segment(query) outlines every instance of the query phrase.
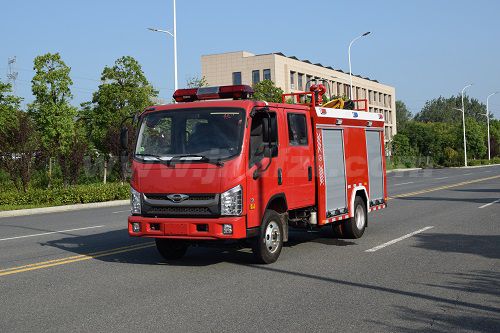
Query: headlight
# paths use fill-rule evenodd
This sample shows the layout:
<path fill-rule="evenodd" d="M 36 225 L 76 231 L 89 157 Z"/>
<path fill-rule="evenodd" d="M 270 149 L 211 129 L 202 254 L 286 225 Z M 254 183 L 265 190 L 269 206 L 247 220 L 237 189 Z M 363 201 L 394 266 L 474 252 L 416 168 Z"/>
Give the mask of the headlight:
<path fill-rule="evenodd" d="M 134 214 L 141 214 L 141 193 L 137 191 L 133 188 L 131 186 L 131 213 Z"/>
<path fill-rule="evenodd" d="M 239 185 L 221 194 L 221 215 L 241 215 L 242 211 L 242 189 L 241 185 Z"/>

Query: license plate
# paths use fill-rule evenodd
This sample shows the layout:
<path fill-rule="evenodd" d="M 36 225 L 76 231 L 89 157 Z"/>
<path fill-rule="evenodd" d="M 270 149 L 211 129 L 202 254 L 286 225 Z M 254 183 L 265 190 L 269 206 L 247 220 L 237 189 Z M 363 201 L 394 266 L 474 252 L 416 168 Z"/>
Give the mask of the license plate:
<path fill-rule="evenodd" d="M 173 224 L 169 223 L 168 224 L 164 224 L 164 234 L 167 235 L 187 235 L 188 233 L 188 224 L 183 224 L 185 223 L 180 224 L 172 223 Z"/>

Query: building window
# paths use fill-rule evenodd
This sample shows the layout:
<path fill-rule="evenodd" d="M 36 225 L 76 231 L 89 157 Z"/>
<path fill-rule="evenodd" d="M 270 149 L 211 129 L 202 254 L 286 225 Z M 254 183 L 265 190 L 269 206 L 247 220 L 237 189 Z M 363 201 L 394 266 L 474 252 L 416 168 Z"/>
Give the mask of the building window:
<path fill-rule="evenodd" d="M 263 72 L 263 80 L 271 80 L 271 70 L 269 69 L 264 69 Z"/>
<path fill-rule="evenodd" d="M 308 75 L 306 75 L 306 89 L 308 92 L 311 85 L 311 82 L 312 76 Z"/>
<path fill-rule="evenodd" d="M 350 85 L 346 84 L 344 86 L 344 95 L 350 98 L 351 99 L 352 99 L 354 98 L 350 96 Z"/>
<path fill-rule="evenodd" d="M 252 73 L 252 84 L 254 85 L 260 82 L 260 71 L 258 70 L 253 70 Z"/>
<path fill-rule="evenodd" d="M 308 144 L 307 135 L 307 125 L 306 118 L 304 114 L 293 114 L 291 113 L 287 115 L 288 121 L 288 125 L 289 141 L 290 145 L 295 146 L 301 145 L 300 146 Z"/>
<path fill-rule="evenodd" d="M 291 89 L 295 89 L 295 72 L 291 71 L 290 72 L 290 87 Z"/>
<path fill-rule="evenodd" d="M 300 73 L 298 73 L 298 85 L 297 89 L 299 90 L 303 90 L 303 80 L 304 74 Z"/>
<path fill-rule="evenodd" d="M 232 76 L 233 85 L 241 85 L 242 83 L 241 72 L 234 72 L 233 71 Z"/>

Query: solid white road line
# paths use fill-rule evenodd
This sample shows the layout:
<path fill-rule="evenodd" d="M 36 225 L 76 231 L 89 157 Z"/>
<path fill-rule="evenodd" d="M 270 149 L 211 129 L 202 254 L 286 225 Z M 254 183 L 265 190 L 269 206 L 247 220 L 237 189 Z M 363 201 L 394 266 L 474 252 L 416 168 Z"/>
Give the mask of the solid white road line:
<path fill-rule="evenodd" d="M 500 202 L 500 199 L 498 199 L 494 201 L 486 204 L 479 207 L 478 208 L 480 209 L 485 208 L 496 203 Z"/>
<path fill-rule="evenodd" d="M 0 239 L 0 241 L 10 240 L 24 238 L 53 234 L 68 232 L 75 231 L 90 229 L 105 227 L 102 225 L 98 225 L 100 226 L 95 226 L 87 227 L 72 229 L 63 230 L 50 232 L 35 234 L 21 236 L 13 237 L 6 238 Z"/>
<path fill-rule="evenodd" d="M 447 176 L 445 177 L 435 178 L 435 180 L 438 180 L 450 178 Z"/>
<path fill-rule="evenodd" d="M 377 246 L 367 250 L 364 252 L 374 252 L 385 247 L 396 243 L 405 239 L 413 236 L 419 233 L 423 232 L 432 228 L 434 228 L 434 226 L 428 226 L 426 227 L 413 232 L 400 237 L 390 241 Z"/>
<path fill-rule="evenodd" d="M 471 175 L 473 173 L 465 173 L 467 174 L 463 174 L 463 176 Z"/>
<path fill-rule="evenodd" d="M 394 184 L 394 186 L 397 186 L 411 184 L 415 182 L 408 182 L 404 183 Z"/>
<path fill-rule="evenodd" d="M 126 212 L 130 212 L 130 210 L 123 210 L 121 211 L 117 211 L 111 213 L 114 214 Z"/>

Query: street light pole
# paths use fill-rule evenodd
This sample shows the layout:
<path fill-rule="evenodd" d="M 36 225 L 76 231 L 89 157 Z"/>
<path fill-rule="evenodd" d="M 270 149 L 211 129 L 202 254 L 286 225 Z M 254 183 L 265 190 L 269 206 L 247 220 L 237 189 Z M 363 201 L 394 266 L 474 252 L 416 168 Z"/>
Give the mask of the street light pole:
<path fill-rule="evenodd" d="M 353 97 L 353 86 L 352 75 L 351 56 L 351 47 L 354 42 L 359 39 L 370 34 L 370 32 L 365 32 L 365 33 L 355 38 L 350 42 L 348 50 L 348 58 L 349 66 L 350 84 L 350 98 L 352 101 Z"/>
<path fill-rule="evenodd" d="M 173 0 L 173 29 L 174 49 L 174 89 L 177 90 L 178 88 L 178 78 L 177 57 L 177 43 L 176 22 L 176 0 Z"/>
<path fill-rule="evenodd" d="M 177 55 L 177 41 L 176 20 L 176 0 L 173 0 L 173 32 L 171 32 L 167 30 L 158 29 L 154 28 L 148 28 L 148 30 L 156 32 L 159 32 L 169 34 L 172 38 L 173 36 L 174 48 L 174 90 L 178 90 L 178 76 Z"/>
<path fill-rule="evenodd" d="M 490 116 L 489 109 L 489 98 L 496 94 L 500 93 L 498 92 L 494 92 L 487 96 L 487 104 L 486 102 L 487 110 L 486 114 L 487 120 L 487 125 L 488 143 L 488 160 L 491 160 L 490 140 L 490 129 L 489 120 Z"/>
<path fill-rule="evenodd" d="M 467 161 L 467 151 L 466 142 L 465 123 L 465 117 L 464 98 L 464 93 L 466 89 L 467 88 L 473 85 L 471 83 L 463 88 L 461 93 L 462 107 L 463 128 L 463 132 L 464 150 L 464 157 L 465 167 L 467 167 L 468 166 Z"/>

